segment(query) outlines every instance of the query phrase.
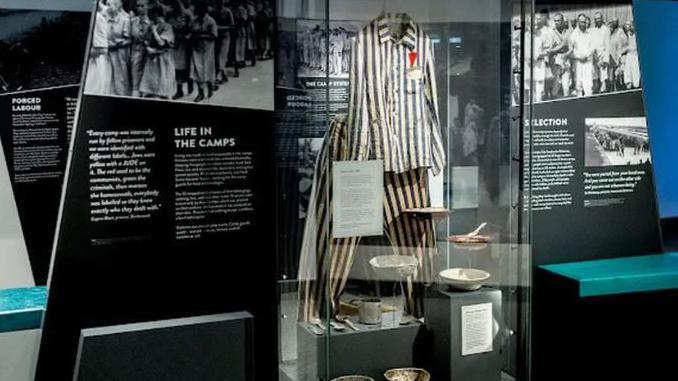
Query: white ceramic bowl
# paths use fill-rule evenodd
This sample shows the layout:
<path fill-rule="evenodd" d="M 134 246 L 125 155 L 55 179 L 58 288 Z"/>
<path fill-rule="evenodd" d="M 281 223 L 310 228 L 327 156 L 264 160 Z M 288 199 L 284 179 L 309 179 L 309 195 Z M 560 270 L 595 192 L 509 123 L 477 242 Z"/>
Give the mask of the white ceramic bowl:
<path fill-rule="evenodd" d="M 469 291 L 477 290 L 481 288 L 486 280 L 490 278 L 490 273 L 482 270 L 469 268 L 450 268 L 439 273 L 442 283 L 452 288 L 460 290 Z"/>
<path fill-rule="evenodd" d="M 372 258 L 369 262 L 372 267 L 375 271 L 380 280 L 402 280 L 414 274 L 418 266 L 418 261 L 415 257 L 404 255 L 386 255 L 384 256 L 379 256 Z"/>

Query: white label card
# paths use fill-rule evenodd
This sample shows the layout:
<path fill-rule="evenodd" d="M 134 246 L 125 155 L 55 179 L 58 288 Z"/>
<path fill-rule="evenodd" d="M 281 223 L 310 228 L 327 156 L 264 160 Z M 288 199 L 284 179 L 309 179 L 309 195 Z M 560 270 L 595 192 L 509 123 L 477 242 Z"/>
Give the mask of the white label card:
<path fill-rule="evenodd" d="M 439 172 L 436 176 L 430 168 L 428 171 L 429 189 L 430 207 L 444 207 L 444 171 Z"/>
<path fill-rule="evenodd" d="M 408 79 L 413 80 L 419 80 L 423 78 L 423 73 L 421 68 L 417 67 L 410 68 L 407 72 Z"/>
<path fill-rule="evenodd" d="M 344 161 L 334 162 L 332 166 L 333 217 L 332 238 L 338 238 L 365 236 L 378 236 L 383 234 L 384 165 L 382 160 L 371 160 L 367 161 Z"/>
<path fill-rule="evenodd" d="M 462 341 L 461 346 L 461 355 L 465 356 L 489 352 L 493 351 L 493 328 L 492 303 L 475 304 L 461 307 L 461 335 Z"/>

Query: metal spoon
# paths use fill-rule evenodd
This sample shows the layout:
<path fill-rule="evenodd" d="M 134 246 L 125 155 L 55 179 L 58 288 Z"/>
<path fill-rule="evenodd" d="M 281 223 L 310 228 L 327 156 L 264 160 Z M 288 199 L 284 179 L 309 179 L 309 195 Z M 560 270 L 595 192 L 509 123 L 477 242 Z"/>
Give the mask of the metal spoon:
<path fill-rule="evenodd" d="M 339 321 L 343 323 L 347 326 L 354 331 L 358 331 L 360 330 L 347 316 L 343 316 L 339 315 L 335 318 Z"/>
<path fill-rule="evenodd" d="M 408 325 L 415 322 L 416 319 L 412 316 L 408 315 L 403 315 L 399 323 L 401 325 Z"/>
<path fill-rule="evenodd" d="M 313 324 L 322 330 L 325 331 L 327 330 L 327 327 L 323 324 L 321 320 L 317 318 L 313 319 L 311 321 L 312 325 Z"/>
<path fill-rule="evenodd" d="M 335 330 L 339 332 L 342 332 L 346 330 L 346 326 L 343 324 L 337 322 L 331 321 L 330 324 L 331 327 Z"/>
<path fill-rule="evenodd" d="M 465 235 L 470 237 L 478 235 L 480 232 L 487 224 L 486 222 L 483 222 L 473 231 Z"/>

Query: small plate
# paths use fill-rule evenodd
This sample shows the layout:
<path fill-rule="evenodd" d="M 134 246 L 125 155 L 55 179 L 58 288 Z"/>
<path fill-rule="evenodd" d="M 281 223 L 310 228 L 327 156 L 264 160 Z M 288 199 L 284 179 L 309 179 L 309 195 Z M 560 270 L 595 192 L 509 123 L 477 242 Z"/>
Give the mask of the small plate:
<path fill-rule="evenodd" d="M 423 208 L 410 208 L 403 211 L 406 213 L 412 214 L 416 217 L 421 218 L 431 218 L 437 220 L 442 219 L 446 217 L 450 214 L 450 210 L 446 208 L 442 207 L 425 207 Z"/>
<path fill-rule="evenodd" d="M 472 291 L 480 289 L 486 280 L 490 278 L 491 274 L 483 270 L 468 268 L 451 268 L 439 273 L 442 283 L 455 289 L 467 291 Z"/>
<path fill-rule="evenodd" d="M 479 235 L 470 236 L 468 235 L 453 235 L 447 238 L 449 241 L 458 244 L 478 244 L 489 243 L 491 240 L 491 236 Z"/>
<path fill-rule="evenodd" d="M 483 250 L 487 248 L 489 244 L 487 243 L 459 243 L 453 242 L 451 243 L 453 247 L 453 248 L 459 250 L 463 250 L 467 252 L 472 252 L 479 251 Z"/>

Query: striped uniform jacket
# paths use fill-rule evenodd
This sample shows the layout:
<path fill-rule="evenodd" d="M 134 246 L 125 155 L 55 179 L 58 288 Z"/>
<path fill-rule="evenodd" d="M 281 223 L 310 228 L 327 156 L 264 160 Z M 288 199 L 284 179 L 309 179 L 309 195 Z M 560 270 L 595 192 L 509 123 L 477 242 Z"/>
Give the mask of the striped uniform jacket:
<path fill-rule="evenodd" d="M 351 160 L 384 159 L 385 171 L 400 173 L 412 169 L 427 167 L 433 169 L 434 174 L 438 174 L 445 165 L 445 156 L 438 113 L 437 91 L 432 39 L 405 14 L 384 14 L 359 32 L 353 44 L 351 57 L 348 123 L 351 131 L 350 142 L 350 156 Z M 388 25 L 392 20 L 403 24 L 403 35 L 398 41 Z"/>
<path fill-rule="evenodd" d="M 331 225 L 333 205 L 331 162 L 346 160 L 348 156 L 348 130 L 344 119 L 340 116 L 330 122 L 330 126 L 315 165 L 314 179 L 306 219 L 299 266 L 299 320 L 311 321 L 317 318 L 338 313 L 340 297 L 344 290 L 362 237 L 331 238 Z M 417 317 L 423 316 L 423 299 L 425 285 L 431 282 L 437 271 L 437 255 L 435 229 L 431 219 L 420 219 L 402 212 L 407 209 L 429 207 L 428 177 L 425 169 L 417 169 L 401 173 L 387 172 L 384 177 L 384 221 L 385 245 L 392 247 L 392 254 L 414 256 L 419 262 L 417 272 L 405 282 L 406 311 Z"/>

